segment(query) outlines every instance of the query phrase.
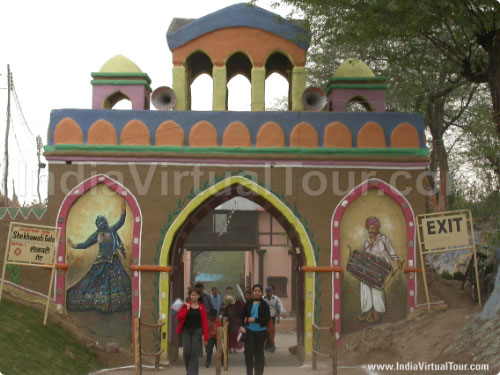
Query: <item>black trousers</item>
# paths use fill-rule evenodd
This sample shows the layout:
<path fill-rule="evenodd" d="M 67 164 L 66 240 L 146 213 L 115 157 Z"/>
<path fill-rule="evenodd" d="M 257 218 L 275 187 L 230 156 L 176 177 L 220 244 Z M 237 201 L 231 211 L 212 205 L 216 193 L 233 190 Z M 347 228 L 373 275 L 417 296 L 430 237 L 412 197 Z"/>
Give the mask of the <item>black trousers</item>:
<path fill-rule="evenodd" d="M 246 329 L 246 336 L 244 353 L 247 375 L 254 375 L 253 371 L 255 366 L 255 375 L 262 375 L 264 372 L 264 344 L 266 339 L 268 335 L 267 330 L 261 331 L 253 331 Z"/>
<path fill-rule="evenodd" d="M 199 371 L 199 367 L 198 356 L 199 348 L 202 336 L 202 329 L 200 328 L 193 329 L 183 328 L 182 332 L 183 348 L 183 357 L 186 371 L 188 375 L 198 375 Z"/>
<path fill-rule="evenodd" d="M 205 360 L 209 363 L 210 363 L 212 358 L 213 348 L 216 347 L 216 339 L 217 338 L 213 337 L 209 339 L 208 342 L 206 349 L 207 359 Z"/>

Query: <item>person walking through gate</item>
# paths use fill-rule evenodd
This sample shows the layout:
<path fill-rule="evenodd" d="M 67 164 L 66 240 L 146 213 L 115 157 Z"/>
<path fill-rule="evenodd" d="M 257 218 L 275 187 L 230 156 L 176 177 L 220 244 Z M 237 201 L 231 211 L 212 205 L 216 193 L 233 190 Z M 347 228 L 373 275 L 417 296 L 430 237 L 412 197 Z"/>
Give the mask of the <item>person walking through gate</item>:
<path fill-rule="evenodd" d="M 243 304 L 242 302 L 237 300 L 233 293 L 227 293 L 224 297 L 223 302 L 224 306 L 222 310 L 222 316 L 228 318 L 228 345 L 229 353 L 236 354 L 238 349 L 241 349 L 243 345 L 237 341 L 239 331 L 240 321 L 240 317 L 242 312 Z"/>
<path fill-rule="evenodd" d="M 275 343 L 275 331 L 276 327 L 280 322 L 280 315 L 284 313 L 283 305 L 279 297 L 273 294 L 273 290 L 272 286 L 268 286 L 266 289 L 265 295 L 263 296 L 263 300 L 266 301 L 269 306 L 271 319 L 268 326 L 268 340 L 266 340 L 265 349 L 267 351 L 273 352 L 276 350 Z"/>
<path fill-rule="evenodd" d="M 208 320 L 210 313 L 213 309 L 213 306 L 211 302 L 210 296 L 204 289 L 204 284 L 199 282 L 195 284 L 195 289 L 199 292 L 200 296 L 200 302 L 204 305 L 206 313 L 206 319 Z M 203 355 L 203 346 L 200 338 L 199 352 L 198 353 L 201 358 Z"/>
<path fill-rule="evenodd" d="M 212 287 L 211 292 L 212 290 L 212 294 L 210 295 L 210 299 L 212 306 L 216 312 L 216 313 L 217 318 L 220 314 L 221 307 L 222 303 L 222 297 L 217 288 L 216 287 Z"/>
<path fill-rule="evenodd" d="M 244 351 L 246 368 L 247 375 L 254 375 L 253 371 L 255 366 L 255 375 L 263 375 L 264 371 L 264 344 L 267 337 L 267 326 L 270 319 L 270 312 L 269 305 L 262 299 L 263 289 L 259 283 L 252 287 L 252 300 L 248 301 L 244 306 L 240 321 L 240 332 L 246 336 L 245 341 L 245 347 Z"/>
<path fill-rule="evenodd" d="M 222 327 L 222 324 L 216 315 L 215 311 L 211 311 L 210 314 L 208 334 L 208 342 L 206 348 L 206 352 L 207 356 L 205 364 L 205 368 L 209 368 L 211 361 L 214 346 L 217 346 L 216 340 L 217 342 L 217 328 Z"/>
<path fill-rule="evenodd" d="M 178 324 L 176 332 L 181 335 L 183 343 L 183 357 L 187 375 L 198 375 L 199 369 L 199 362 L 198 358 L 199 348 L 203 336 L 205 346 L 207 345 L 208 339 L 208 326 L 207 313 L 205 307 L 200 301 L 201 293 L 195 289 L 189 290 L 189 302 L 185 302 L 177 314 Z"/>

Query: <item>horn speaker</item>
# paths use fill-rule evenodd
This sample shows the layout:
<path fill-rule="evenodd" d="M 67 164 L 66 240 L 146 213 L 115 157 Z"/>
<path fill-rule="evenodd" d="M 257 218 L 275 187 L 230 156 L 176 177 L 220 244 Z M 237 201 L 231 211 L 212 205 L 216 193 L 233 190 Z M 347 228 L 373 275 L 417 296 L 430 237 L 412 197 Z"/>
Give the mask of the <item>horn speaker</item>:
<path fill-rule="evenodd" d="M 301 99 L 304 107 L 306 111 L 315 112 L 321 111 L 325 106 L 327 102 L 326 94 L 320 88 L 314 87 L 310 87 L 305 90 L 302 95 Z"/>
<path fill-rule="evenodd" d="M 176 103 L 176 96 L 174 90 L 169 87 L 165 86 L 161 86 L 154 90 L 152 94 L 152 102 L 155 107 L 159 110 L 167 111 L 173 109 Z"/>

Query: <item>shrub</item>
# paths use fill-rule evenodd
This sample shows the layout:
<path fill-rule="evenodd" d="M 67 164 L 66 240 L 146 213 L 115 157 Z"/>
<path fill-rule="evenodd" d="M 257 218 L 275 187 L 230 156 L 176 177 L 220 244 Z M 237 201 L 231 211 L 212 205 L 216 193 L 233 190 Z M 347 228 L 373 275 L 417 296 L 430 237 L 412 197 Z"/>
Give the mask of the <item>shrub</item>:
<path fill-rule="evenodd" d="M 441 275 L 443 279 L 452 280 L 455 278 L 447 271 L 443 271 Z"/>

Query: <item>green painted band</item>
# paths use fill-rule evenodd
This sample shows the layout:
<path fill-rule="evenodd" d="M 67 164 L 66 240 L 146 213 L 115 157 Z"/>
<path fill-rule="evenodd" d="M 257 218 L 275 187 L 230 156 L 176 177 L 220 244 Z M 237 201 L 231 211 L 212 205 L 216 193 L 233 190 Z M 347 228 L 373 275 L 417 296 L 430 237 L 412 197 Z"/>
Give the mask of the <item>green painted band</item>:
<path fill-rule="evenodd" d="M 130 152 L 177 153 L 233 154 L 281 154 L 326 155 L 385 156 L 422 156 L 427 157 L 429 153 L 429 149 L 417 148 L 327 148 L 323 147 L 313 148 L 268 148 L 246 147 L 202 147 L 180 146 L 147 146 L 125 145 L 85 145 L 61 144 L 54 146 L 45 146 L 44 148 L 47 153 L 61 151 L 94 151 L 115 153 L 118 152 Z"/>
<path fill-rule="evenodd" d="M 387 85 L 383 84 L 332 84 L 328 86 L 327 94 L 328 92 L 328 94 L 334 89 L 338 89 L 336 88 L 345 89 L 383 89 L 383 90 L 387 89 Z"/>
<path fill-rule="evenodd" d="M 91 84 L 94 85 L 141 85 L 145 86 L 148 90 L 149 91 L 153 91 L 147 82 L 148 81 L 140 80 L 91 80 Z"/>
<path fill-rule="evenodd" d="M 147 73 L 141 73 L 127 72 L 123 73 L 111 72 L 93 72 L 92 71 L 91 76 L 95 78 L 100 77 L 137 77 L 144 78 L 150 85 L 151 81 L 151 80 Z"/>

